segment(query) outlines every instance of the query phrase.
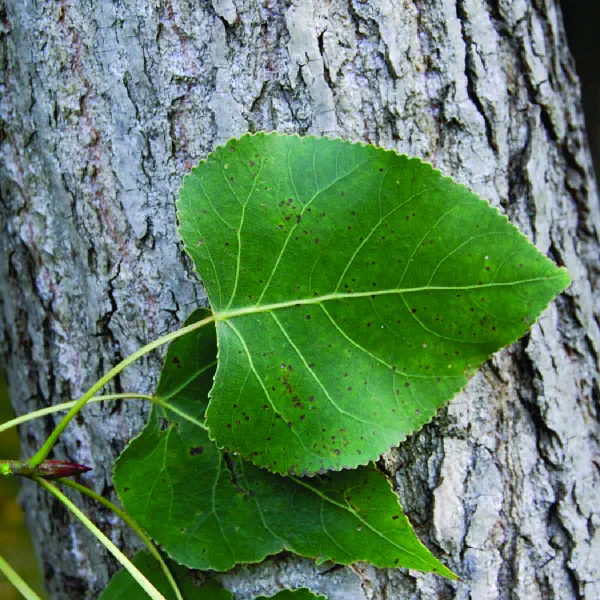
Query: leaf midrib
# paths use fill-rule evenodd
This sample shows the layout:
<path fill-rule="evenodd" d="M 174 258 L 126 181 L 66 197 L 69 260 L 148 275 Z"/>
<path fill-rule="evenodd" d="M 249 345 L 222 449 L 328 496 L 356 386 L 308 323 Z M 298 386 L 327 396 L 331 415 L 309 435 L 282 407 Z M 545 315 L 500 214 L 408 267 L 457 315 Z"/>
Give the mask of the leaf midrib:
<path fill-rule="evenodd" d="M 416 560 L 425 564 L 432 568 L 433 566 L 438 567 L 437 562 L 431 562 L 420 557 L 386 535 L 377 529 L 359 515 L 353 508 L 338 502 L 324 493 L 307 483 L 296 477 L 289 477 L 298 484 L 320 497 L 323 503 L 327 502 L 352 515 L 363 525 L 375 534 L 391 545 L 395 547 L 400 551 L 411 556 Z"/>
<path fill-rule="evenodd" d="M 541 277 L 509 282 L 497 282 L 464 286 L 425 286 L 410 288 L 398 288 L 365 292 L 343 293 L 334 293 L 305 298 L 296 299 L 284 302 L 250 306 L 238 308 L 233 310 L 219 311 L 214 312 L 215 321 L 225 321 L 236 317 L 255 314 L 300 306 L 320 304 L 327 301 L 380 296 L 384 295 L 405 294 L 429 291 L 464 291 L 513 286 L 544 281 L 551 281 L 564 278 L 562 271 L 559 275 L 548 277 Z"/>

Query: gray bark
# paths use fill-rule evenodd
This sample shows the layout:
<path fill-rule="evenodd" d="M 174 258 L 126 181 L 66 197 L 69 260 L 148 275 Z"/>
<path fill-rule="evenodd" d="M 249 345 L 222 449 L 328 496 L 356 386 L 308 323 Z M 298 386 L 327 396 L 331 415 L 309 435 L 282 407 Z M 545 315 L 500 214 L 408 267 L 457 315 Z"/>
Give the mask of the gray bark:
<path fill-rule="evenodd" d="M 363 565 L 335 569 L 283 554 L 260 565 L 236 568 L 221 579 L 243 600 L 287 586 L 307 585 L 336 599 L 391 598 L 524 599 L 600 598 L 599 464 L 598 304 L 599 208 L 583 127 L 578 84 L 556 0 L 304 0 L 212 0 L 114 0 L 0 0 L 1 144 L 0 339 L 13 402 L 18 414 L 77 397 L 122 357 L 177 325 L 206 298 L 176 238 L 175 198 L 184 173 L 217 144 L 251 129 L 334 135 L 375 143 L 424 158 L 498 205 L 540 249 L 569 270 L 574 283 L 545 313 L 526 338 L 494 356 L 432 424 L 381 460 L 421 538 L 464 580 L 457 583 L 403 570 L 379 570 Z M 117 567 L 91 536 L 45 493 L 25 485 L 22 497 L 52 598 L 95 598 Z M 147 407 L 135 402 L 90 407 L 66 430 L 54 454 L 94 466 L 85 483 L 114 499 L 110 469 L 125 444 L 142 426 Z M 149 356 L 117 378 L 109 389 L 151 391 L 156 380 L 161 357 Z M 117 520 L 85 499 L 76 499 L 115 542 L 131 553 L 138 543 Z M 34 453 L 59 417 L 21 428 L 23 456 Z"/>

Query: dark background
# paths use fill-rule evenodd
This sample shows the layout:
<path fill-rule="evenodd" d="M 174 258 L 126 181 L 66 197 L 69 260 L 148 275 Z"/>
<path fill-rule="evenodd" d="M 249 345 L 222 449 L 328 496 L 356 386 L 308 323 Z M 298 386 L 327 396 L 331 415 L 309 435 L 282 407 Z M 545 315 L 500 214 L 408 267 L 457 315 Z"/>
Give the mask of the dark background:
<path fill-rule="evenodd" d="M 562 0 L 561 5 L 570 49 L 574 57 L 578 74 L 581 80 L 583 103 L 589 142 L 595 167 L 596 181 L 600 181 L 600 50 L 598 26 L 600 21 L 600 2 L 596 0 Z"/>

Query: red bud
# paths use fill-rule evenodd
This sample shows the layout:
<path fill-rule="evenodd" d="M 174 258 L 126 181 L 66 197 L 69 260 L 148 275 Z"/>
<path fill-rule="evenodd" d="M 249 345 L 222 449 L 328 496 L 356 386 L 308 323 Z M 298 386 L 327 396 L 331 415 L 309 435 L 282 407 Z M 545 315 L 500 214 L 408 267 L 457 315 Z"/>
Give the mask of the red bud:
<path fill-rule="evenodd" d="M 0 460 L 0 475 L 11 476 L 11 475 L 32 478 L 36 476 L 46 479 L 58 479 L 64 477 L 68 477 L 84 473 L 91 470 L 91 468 L 83 465 L 61 460 L 45 460 L 37 467 L 31 467 L 28 460 L 19 461 L 7 460 Z"/>
<path fill-rule="evenodd" d="M 77 475 L 90 471 L 92 467 L 89 467 L 67 461 L 57 460 L 46 460 L 39 465 L 36 470 L 36 474 L 40 477 L 46 479 L 55 479 Z"/>

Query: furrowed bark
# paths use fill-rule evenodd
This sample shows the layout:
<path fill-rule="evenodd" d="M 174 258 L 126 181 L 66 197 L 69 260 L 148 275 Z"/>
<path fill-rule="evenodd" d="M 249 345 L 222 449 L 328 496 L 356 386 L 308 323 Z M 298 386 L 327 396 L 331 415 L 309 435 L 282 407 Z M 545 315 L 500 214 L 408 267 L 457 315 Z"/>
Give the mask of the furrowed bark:
<path fill-rule="evenodd" d="M 412 0 L 251 1 L 247 0 L 76 1 L 0 0 L 0 153 L 0 340 L 12 399 L 18 414 L 77 397 L 121 358 L 180 323 L 192 308 L 205 302 L 205 295 L 177 241 L 174 199 L 185 172 L 217 144 L 250 130 L 327 134 L 370 142 L 422 157 L 499 206 L 540 249 L 569 270 L 574 283 L 545 313 L 525 339 L 495 356 L 432 424 L 379 461 L 392 478 L 406 511 L 424 540 L 464 580 L 457 583 L 401 570 L 379 570 L 363 565 L 340 569 L 283 554 L 260 565 L 239 567 L 222 578 L 241 600 L 304 584 L 335 599 L 392 598 L 554 599 L 600 597 L 598 510 L 599 485 L 598 358 L 600 350 L 598 268 L 600 219 L 597 194 L 584 133 L 578 82 L 555 0 Z M 102 547 L 48 495 L 26 484 L 22 496 L 52 598 L 96 598 L 117 566 Z M 84 482 L 115 500 L 110 476 L 115 457 L 142 425 L 148 406 L 132 403 L 90 406 L 64 434 L 53 455 L 94 467 Z M 160 356 L 150 356 L 117 377 L 110 391 L 152 391 L 160 366 Z M 93 520 L 128 552 L 137 547 L 135 537 L 102 508 L 81 500 Z M 32 456 L 60 416 L 21 427 L 23 456 Z"/>

